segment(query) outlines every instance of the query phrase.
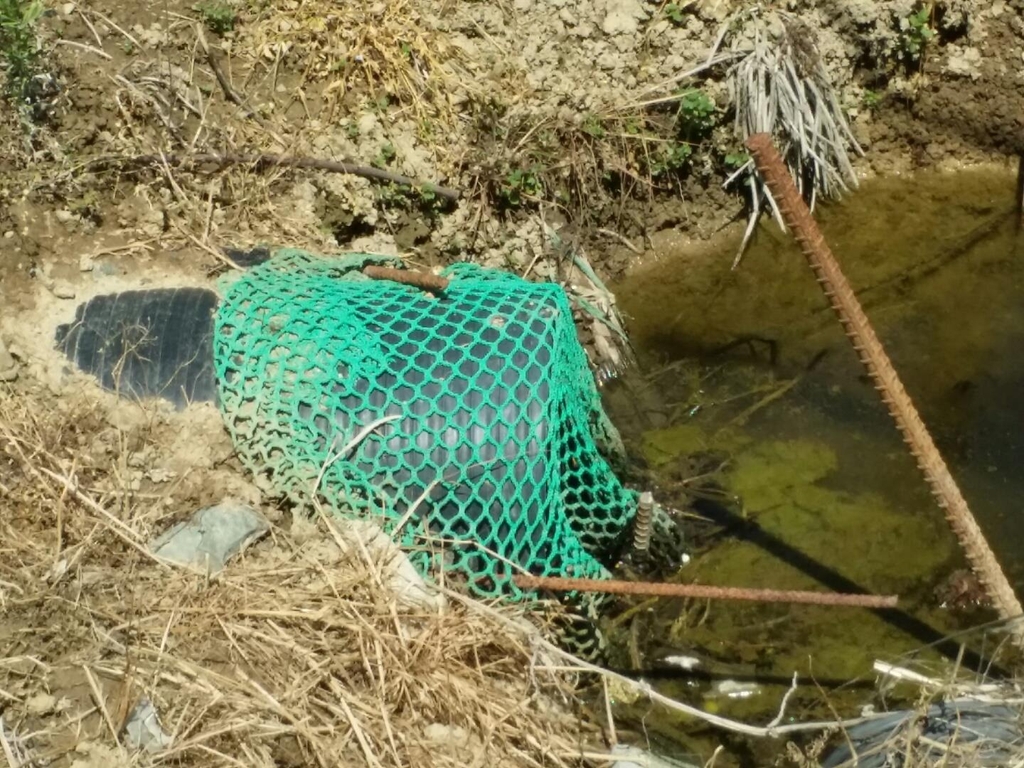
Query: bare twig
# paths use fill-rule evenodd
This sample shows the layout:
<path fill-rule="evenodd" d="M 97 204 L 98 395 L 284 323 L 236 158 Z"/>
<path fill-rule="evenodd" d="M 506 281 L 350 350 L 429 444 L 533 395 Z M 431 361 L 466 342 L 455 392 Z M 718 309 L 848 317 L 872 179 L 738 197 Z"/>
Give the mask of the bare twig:
<path fill-rule="evenodd" d="M 792 733 L 821 731 L 833 728 L 844 728 L 877 719 L 883 715 L 862 717 L 848 720 L 819 721 L 762 727 L 751 725 L 717 715 L 675 700 L 657 691 L 646 681 L 633 679 L 584 660 L 562 649 L 543 638 L 536 628 L 514 622 L 493 608 L 454 591 L 444 590 L 446 594 L 474 611 L 486 614 L 518 632 L 527 634 L 534 646 L 541 649 L 555 661 L 565 662 L 571 668 L 596 674 L 640 694 L 672 711 L 687 715 L 732 732 L 758 737 L 777 737 Z M 538 665 L 536 669 L 544 669 L 543 665 Z"/>
<path fill-rule="evenodd" d="M 353 175 L 372 180 L 397 184 L 427 191 L 447 199 L 456 200 L 461 196 L 458 190 L 442 186 L 383 170 L 346 161 L 337 161 L 306 157 L 291 157 L 273 154 L 198 153 L 187 155 L 168 154 L 164 156 L 156 154 L 121 157 L 110 156 L 93 159 L 84 164 L 83 170 L 92 171 L 108 167 L 141 166 L 165 163 L 176 166 L 195 165 L 212 165 L 219 169 L 234 165 L 250 165 L 256 172 L 273 168 L 304 168 Z"/>
<path fill-rule="evenodd" d="M 787 691 L 782 700 L 776 717 L 769 723 L 767 727 L 771 728 L 779 725 L 782 721 L 784 717 L 787 704 L 793 693 L 797 690 L 798 684 L 798 677 L 796 672 L 794 672 L 790 688 Z"/>
<path fill-rule="evenodd" d="M 107 16 L 94 8 L 90 8 L 90 12 L 94 14 L 104 21 L 107 25 L 121 34 L 136 48 L 140 48 L 142 47 L 137 39 L 120 27 Z"/>
<path fill-rule="evenodd" d="M 86 665 L 82 665 L 82 669 L 87 679 L 97 705 L 101 713 L 115 743 L 120 747 L 120 740 L 117 727 L 115 725 L 108 709 L 104 695 L 95 678 L 90 668 Z"/>
<path fill-rule="evenodd" d="M 112 60 L 112 56 L 99 48 L 87 44 L 69 40 L 62 39 L 58 39 L 55 44 L 73 47 L 95 54 L 107 60 Z"/>
<path fill-rule="evenodd" d="M 20 768 L 22 763 L 15 754 L 6 734 L 4 724 L 0 716 L 0 746 L 8 764 L 9 768 Z"/>
<path fill-rule="evenodd" d="M 635 245 L 626 237 L 622 234 L 606 228 L 599 228 L 597 231 L 602 234 L 604 234 L 617 240 L 630 251 L 638 255 L 643 255 L 642 249 Z"/>
<path fill-rule="evenodd" d="M 113 515 L 90 498 L 79 491 L 71 480 L 44 467 L 39 467 L 37 471 L 62 484 L 65 489 L 82 504 L 98 514 L 109 523 L 109 528 L 116 536 L 148 558 L 162 565 L 167 565 L 154 555 L 143 545 L 138 541 L 138 534 Z"/>
<path fill-rule="evenodd" d="M 199 31 L 199 42 L 206 55 L 207 61 L 215 76 L 226 98 L 246 111 L 247 115 L 253 114 L 246 105 L 244 100 L 234 89 L 224 73 L 220 63 L 220 51 L 213 47 L 209 46 L 201 29 Z"/>
<path fill-rule="evenodd" d="M 76 9 L 83 22 L 91 32 L 99 48 L 103 49 L 103 43 L 102 39 L 91 22 L 79 6 L 76 5 Z"/>

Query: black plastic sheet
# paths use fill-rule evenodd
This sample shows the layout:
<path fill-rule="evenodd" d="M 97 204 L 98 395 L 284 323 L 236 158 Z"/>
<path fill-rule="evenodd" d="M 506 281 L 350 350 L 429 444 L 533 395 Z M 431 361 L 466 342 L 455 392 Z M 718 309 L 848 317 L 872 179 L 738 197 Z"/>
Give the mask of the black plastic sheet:
<path fill-rule="evenodd" d="M 59 326 L 56 336 L 57 346 L 78 369 L 95 376 L 103 388 L 131 399 L 164 398 L 180 409 L 193 402 L 216 402 L 216 390 L 212 351 L 213 323 L 219 297 L 212 291 L 198 288 L 177 288 L 133 291 L 98 296 L 79 306 L 73 323 Z"/>

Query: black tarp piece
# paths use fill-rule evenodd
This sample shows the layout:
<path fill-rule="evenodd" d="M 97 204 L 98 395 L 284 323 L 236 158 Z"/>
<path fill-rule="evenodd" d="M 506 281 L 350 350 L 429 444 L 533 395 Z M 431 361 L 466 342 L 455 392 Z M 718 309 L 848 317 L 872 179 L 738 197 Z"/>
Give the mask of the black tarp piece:
<path fill-rule="evenodd" d="M 218 302 L 217 293 L 200 287 L 130 291 L 95 297 L 77 308 L 75 322 L 58 327 L 56 335 L 56 345 L 78 369 L 95 376 L 103 388 L 130 399 L 162 397 L 181 409 L 194 402 L 216 402 L 216 388 L 212 346 L 214 317 Z"/>
<path fill-rule="evenodd" d="M 844 742 L 822 762 L 823 768 L 902 768 L 969 764 L 956 758 L 950 759 L 949 747 L 955 744 L 961 752 L 972 755 L 969 765 L 981 768 L 1000 768 L 1016 764 L 1024 745 L 1019 706 L 972 700 L 956 700 L 932 705 L 922 717 L 910 711 L 901 711 L 849 728 Z M 909 750 L 908 739 L 914 746 Z"/>
<path fill-rule="evenodd" d="M 253 267 L 268 261 L 272 255 L 270 249 L 264 246 L 258 246 L 247 250 L 232 248 L 224 248 L 223 252 L 228 257 L 238 266 L 244 269 Z"/>

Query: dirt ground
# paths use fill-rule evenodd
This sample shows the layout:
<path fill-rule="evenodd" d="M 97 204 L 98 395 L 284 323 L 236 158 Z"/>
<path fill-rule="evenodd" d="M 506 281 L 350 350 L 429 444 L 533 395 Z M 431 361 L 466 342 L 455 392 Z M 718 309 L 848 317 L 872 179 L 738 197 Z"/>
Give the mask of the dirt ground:
<path fill-rule="evenodd" d="M 162 761 L 198 765 L 536 765 L 603 764 L 583 757 L 601 737 L 523 680 L 532 653 L 517 640 L 491 640 L 495 626 L 457 613 L 432 623 L 413 647 L 390 636 L 393 616 L 352 569 L 332 578 L 340 554 L 307 547 L 286 517 L 268 510 L 280 531 L 223 584 L 169 580 L 131 545 L 223 496 L 264 502 L 233 463 L 231 446 L 212 409 L 184 415 L 116 403 L 68 368 L 52 349 L 53 332 L 87 297 L 130 287 L 207 285 L 230 268 L 222 249 L 265 245 L 399 254 L 421 268 L 467 259 L 542 279 L 563 279 L 563 261 L 544 230 L 550 226 L 584 253 L 605 281 L 654 256 L 653 245 L 665 232 L 697 240 L 745 223 L 747 200 L 735 186 L 723 187 L 739 144 L 721 68 L 682 81 L 675 78 L 704 59 L 739 4 L 725 0 L 657 4 L 638 0 L 311 2 L 273 0 L 133 3 L 92 0 L 49 4 L 34 26 L 41 48 L 23 105 L 0 111 L 0 338 L 17 364 L 18 379 L 0 385 L 0 645 L 0 701 L 9 702 L 0 741 L 41 750 L 54 765 L 129 764 L 116 737 L 127 707 L 147 691 L 181 744 Z M 1024 152 L 1024 0 L 950 0 L 928 4 L 927 35 L 907 22 L 922 6 L 906 0 L 790 1 L 763 6 L 789 11 L 815 32 L 818 55 L 849 114 L 864 155 L 854 162 L 860 175 L 902 173 L 923 167 L 956 167 Z M 263 154 L 346 162 L 417 180 L 411 187 L 333 171 L 252 162 Z M 701 136 L 680 135 L 679 89 L 697 89 L 713 108 Z M 362 712 L 364 698 L 339 694 L 339 681 L 388 702 L 383 712 Z M 346 589 L 359 596 L 342 618 L 325 613 L 328 597 Z M 457 199 L 445 198 L 430 183 L 457 190 Z M 408 671 L 386 682 L 395 664 Z M 328 735 L 338 717 L 350 725 Z"/>
<path fill-rule="evenodd" d="M 550 277 L 558 271 L 542 232 L 542 219 L 580 241 L 603 277 L 616 277 L 631 263 L 646 257 L 651 235 L 667 228 L 704 238 L 744 215 L 745 199 L 738 188 L 722 189 L 728 153 L 741 151 L 719 69 L 680 82 L 705 93 L 714 105 L 714 130 L 694 144 L 688 162 L 675 173 L 662 173 L 656 158 L 672 138 L 671 111 L 642 105 L 680 89 L 666 83 L 704 57 L 737 4 L 721 0 L 666 5 L 628 0 L 489 3 L 349 3 L 339 10 L 310 3 L 226 4 L 233 28 L 218 36 L 214 17 L 172 0 L 136 9 L 100 1 L 56 5 L 38 23 L 46 53 L 39 67 L 57 78 L 33 103 L 43 117 L 28 135 L 15 114 L 7 112 L 0 137 L 0 230 L 6 250 L 0 281 L 6 302 L 25 303 L 38 271 L 69 279 L 92 267 L 96 252 L 107 270 L 125 270 L 150 255 L 197 270 L 217 268 L 215 249 L 226 245 L 285 244 L 327 251 L 367 249 L 401 253 L 424 265 L 467 258 Z M 818 54 L 852 119 L 854 132 L 866 152 L 856 166 L 861 175 L 965 163 L 1021 150 L 1021 40 L 1024 30 L 1018 2 L 935 2 L 928 41 L 914 60 L 906 20 L 918 6 L 902 0 L 783 4 L 816 32 Z M 187 162 L 189 154 L 264 152 L 360 163 L 460 190 L 454 202 L 388 187 L 354 176 L 317 171 Z M 125 159 L 163 152 L 169 161 L 131 165 Z"/>

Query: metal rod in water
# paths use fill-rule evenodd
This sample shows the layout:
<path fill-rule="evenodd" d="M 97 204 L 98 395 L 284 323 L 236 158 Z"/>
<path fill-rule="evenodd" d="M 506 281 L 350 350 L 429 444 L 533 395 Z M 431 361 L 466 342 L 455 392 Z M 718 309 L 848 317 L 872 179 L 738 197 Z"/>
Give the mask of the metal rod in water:
<path fill-rule="evenodd" d="M 892 608 L 898 605 L 898 595 L 880 596 L 865 594 L 845 594 L 790 590 L 776 590 L 668 583 L 651 583 L 593 579 L 579 579 L 556 577 L 539 577 L 528 575 L 517 575 L 512 579 L 520 589 L 544 589 L 569 592 L 594 592 L 655 597 L 688 597 L 759 602 L 789 603 L 872 608 Z"/>
<path fill-rule="evenodd" d="M 772 143 L 770 135 L 762 133 L 750 136 L 746 143 L 765 182 L 775 199 L 785 221 L 808 261 L 818 282 L 837 315 L 859 358 L 869 374 L 916 460 L 948 522 L 999 615 L 1005 620 L 1020 616 L 1024 611 L 933 440 L 850 286 Z M 1019 629 L 1016 634 L 1018 641 L 1024 640 Z"/>

